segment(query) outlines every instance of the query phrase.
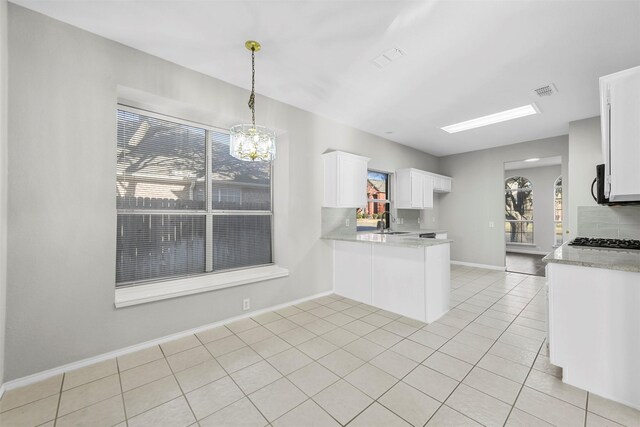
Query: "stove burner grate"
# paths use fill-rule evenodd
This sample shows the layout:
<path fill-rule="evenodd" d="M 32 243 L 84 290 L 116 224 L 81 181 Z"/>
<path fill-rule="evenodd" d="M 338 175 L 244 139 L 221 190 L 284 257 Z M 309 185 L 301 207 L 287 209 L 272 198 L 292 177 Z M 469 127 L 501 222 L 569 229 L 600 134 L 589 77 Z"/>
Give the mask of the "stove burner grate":
<path fill-rule="evenodd" d="M 594 247 L 599 248 L 604 248 L 640 250 L 640 240 L 624 239 L 591 238 L 582 237 L 578 237 L 568 244 L 574 246 Z"/>

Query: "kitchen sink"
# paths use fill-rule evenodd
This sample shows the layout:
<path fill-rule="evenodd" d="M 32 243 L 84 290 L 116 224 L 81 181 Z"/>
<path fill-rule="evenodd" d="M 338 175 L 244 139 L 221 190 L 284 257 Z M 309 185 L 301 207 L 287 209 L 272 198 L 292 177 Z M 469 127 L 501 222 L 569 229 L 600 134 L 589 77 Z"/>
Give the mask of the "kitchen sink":
<path fill-rule="evenodd" d="M 395 235 L 404 234 L 409 234 L 410 232 L 393 231 L 391 232 L 376 232 L 375 234 Z"/>

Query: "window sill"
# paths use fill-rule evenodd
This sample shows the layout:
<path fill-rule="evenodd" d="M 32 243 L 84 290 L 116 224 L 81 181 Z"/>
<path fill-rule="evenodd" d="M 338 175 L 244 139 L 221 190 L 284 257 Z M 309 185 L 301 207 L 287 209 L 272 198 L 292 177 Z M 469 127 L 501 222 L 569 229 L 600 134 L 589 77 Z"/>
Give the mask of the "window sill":
<path fill-rule="evenodd" d="M 268 266 L 208 275 L 143 285 L 119 289 L 115 290 L 115 307 L 118 308 L 141 304 L 188 295 L 216 290 L 288 276 L 290 271 L 276 265 Z"/>
<path fill-rule="evenodd" d="M 511 243 L 506 243 L 507 246 L 512 246 L 529 247 L 536 247 L 536 244 L 532 243 L 525 243 L 509 242 Z"/>

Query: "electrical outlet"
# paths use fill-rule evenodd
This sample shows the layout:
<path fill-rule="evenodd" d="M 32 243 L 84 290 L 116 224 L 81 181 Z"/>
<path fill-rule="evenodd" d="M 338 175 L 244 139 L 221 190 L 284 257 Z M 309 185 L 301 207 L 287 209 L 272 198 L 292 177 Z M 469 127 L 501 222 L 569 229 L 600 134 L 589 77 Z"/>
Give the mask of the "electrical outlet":
<path fill-rule="evenodd" d="M 489 224 L 489 228 L 494 228 L 495 226 L 494 222 L 492 221 L 490 221 Z"/>
<path fill-rule="evenodd" d="M 346 218 L 345 225 L 347 227 L 349 227 L 350 221 L 350 219 L 348 218 Z"/>
<path fill-rule="evenodd" d="M 245 310 L 245 311 L 250 309 L 250 299 L 248 298 L 243 300 L 243 310 Z"/>

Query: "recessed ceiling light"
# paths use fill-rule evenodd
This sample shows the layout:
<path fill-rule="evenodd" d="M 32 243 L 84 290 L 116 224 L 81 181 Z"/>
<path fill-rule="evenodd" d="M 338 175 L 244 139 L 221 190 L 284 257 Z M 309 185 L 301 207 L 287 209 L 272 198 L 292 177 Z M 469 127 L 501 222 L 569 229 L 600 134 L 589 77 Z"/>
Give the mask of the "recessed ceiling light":
<path fill-rule="evenodd" d="M 477 118 L 443 127 L 441 129 L 449 133 L 454 133 L 472 129 L 510 120 L 531 115 L 541 113 L 535 103 L 528 105 Z"/>
<path fill-rule="evenodd" d="M 392 134 L 395 132 L 391 131 L 385 131 L 385 134 Z"/>
<path fill-rule="evenodd" d="M 523 161 L 528 162 L 535 162 L 540 160 L 540 158 L 528 158 L 530 159 L 526 159 Z"/>

